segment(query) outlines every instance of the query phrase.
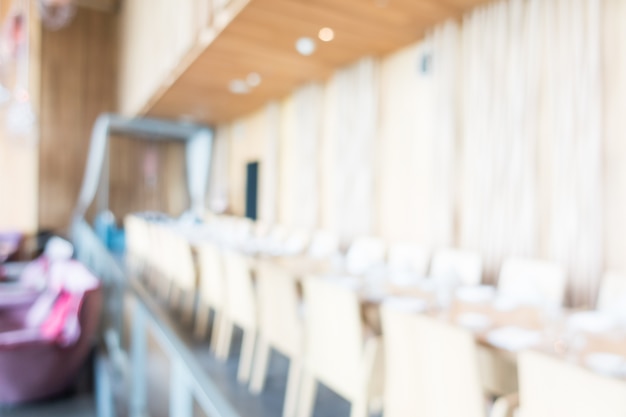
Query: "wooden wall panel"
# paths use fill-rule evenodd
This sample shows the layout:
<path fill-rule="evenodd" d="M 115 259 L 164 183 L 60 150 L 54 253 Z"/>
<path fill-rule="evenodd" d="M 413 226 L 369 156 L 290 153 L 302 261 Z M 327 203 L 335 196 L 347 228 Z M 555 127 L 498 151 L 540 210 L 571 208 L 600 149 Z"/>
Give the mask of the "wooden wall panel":
<path fill-rule="evenodd" d="M 116 71 L 116 17 L 112 14 L 90 10 L 80 9 L 70 25 L 58 31 L 44 31 L 42 35 L 41 114 L 41 137 L 39 159 L 39 226 L 60 231 L 68 225 L 82 181 L 91 131 L 94 121 L 100 113 L 115 111 Z"/>
<path fill-rule="evenodd" d="M 38 153 L 37 141 L 39 133 L 36 129 L 32 132 L 32 136 L 25 141 L 18 140 L 5 129 L 4 118 L 6 114 L 6 106 L 0 112 L 0 230 L 11 229 L 31 233 L 37 229 Z M 35 4 L 31 2 L 31 9 L 32 23 L 29 27 L 29 36 L 30 46 L 29 91 L 34 112 L 37 113 L 39 105 L 40 77 L 40 47 L 41 27 L 37 19 Z M 8 89 L 13 87 L 15 80 L 12 65 L 8 67 L 6 77 L 2 81 Z M 11 6 L 8 1 L 0 2 L 0 22 L 4 22 Z"/>
<path fill-rule="evenodd" d="M 109 207 L 118 221 L 122 220 L 126 214 L 138 211 L 151 210 L 163 212 L 176 216 L 180 214 L 189 207 L 189 198 L 186 184 L 185 161 L 185 145 L 180 142 L 152 142 L 135 138 L 123 137 L 114 137 L 110 143 L 110 176 Z"/>

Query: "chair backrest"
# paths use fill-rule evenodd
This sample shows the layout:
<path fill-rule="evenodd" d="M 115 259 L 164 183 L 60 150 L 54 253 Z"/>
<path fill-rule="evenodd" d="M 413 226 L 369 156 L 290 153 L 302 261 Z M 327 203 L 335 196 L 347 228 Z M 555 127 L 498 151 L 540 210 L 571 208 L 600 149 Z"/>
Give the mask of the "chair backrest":
<path fill-rule="evenodd" d="M 296 279 L 283 270 L 274 266 L 267 262 L 262 262 L 256 268 L 257 299 L 259 311 L 259 331 L 266 340 L 274 347 L 283 353 L 292 357 L 301 355 L 303 330 L 302 325 L 300 304 Z"/>
<path fill-rule="evenodd" d="M 145 250 L 145 246 L 141 244 L 142 225 L 140 224 L 140 220 L 137 216 L 130 214 L 132 215 L 127 215 L 124 219 L 124 225 L 126 240 L 126 246 L 128 255 L 133 256 L 137 261 L 143 258 L 142 250 Z"/>
<path fill-rule="evenodd" d="M 283 251 L 285 243 L 288 237 L 288 230 L 282 225 L 278 224 L 272 226 L 268 235 L 260 240 L 260 245 L 259 250 L 266 253 L 279 255 Z"/>
<path fill-rule="evenodd" d="M 185 238 L 172 230 L 167 230 L 167 236 L 170 261 L 168 264 L 170 267 L 170 275 L 175 283 L 183 290 L 192 291 L 197 288 L 197 277 L 196 268 L 191 246 Z"/>
<path fill-rule="evenodd" d="M 332 280 L 319 278 L 306 278 L 303 283 L 306 313 L 305 318 L 305 362 L 307 370 L 317 379 L 333 390 L 347 398 L 352 398 L 360 382 L 360 365 L 363 355 L 363 326 L 360 313 L 360 306 L 357 293 L 354 289 Z"/>
<path fill-rule="evenodd" d="M 510 258 L 505 260 L 502 266 L 499 278 L 498 289 L 499 294 L 528 303 L 543 303 L 548 302 L 558 305 L 562 305 L 565 292 L 565 273 L 562 267 L 556 263 L 540 260 L 520 258 Z"/>
<path fill-rule="evenodd" d="M 415 329 L 415 313 L 396 308 L 384 303 L 381 308 L 381 320 L 384 342 L 384 361 L 385 365 L 384 386 L 384 417 L 402 417 L 416 414 L 419 409 L 414 393 L 416 376 L 422 371 L 418 368 L 414 353 L 419 343 Z"/>
<path fill-rule="evenodd" d="M 597 309 L 622 316 L 626 315 L 626 276 L 625 276 L 613 271 L 609 271 L 604 274 L 597 301 Z"/>
<path fill-rule="evenodd" d="M 238 253 L 231 251 L 223 251 L 223 263 L 225 275 L 226 305 L 225 306 L 228 318 L 238 325 L 249 329 L 253 329 L 257 327 L 257 313 L 256 296 L 250 267 L 248 262 L 248 258 Z"/>
<path fill-rule="evenodd" d="M 520 417 L 588 417 L 592 416 L 613 417 L 623 417 L 626 413 L 626 383 L 622 380 L 604 377 L 596 374 L 580 366 L 552 357 L 539 353 L 530 351 L 521 354 L 519 358 L 519 387 Z"/>
<path fill-rule="evenodd" d="M 308 256 L 312 258 L 319 259 L 328 258 L 339 253 L 339 248 L 340 242 L 338 236 L 332 232 L 320 230 L 314 233 L 311 243 L 308 250 Z"/>
<path fill-rule="evenodd" d="M 407 414 L 400 406 L 394 416 L 415 415 L 433 417 L 485 417 L 486 413 L 485 400 L 481 386 L 477 350 L 473 334 L 465 330 L 422 315 L 413 315 L 412 329 L 407 327 L 408 337 L 415 338 L 412 363 L 415 368 L 411 388 L 412 401 L 404 406 L 417 407 Z M 402 334 L 396 333 L 395 343 L 402 343 Z M 395 366 L 402 366 L 397 361 Z M 402 323 L 408 326 L 407 322 Z"/>
<path fill-rule="evenodd" d="M 151 240 L 149 262 L 151 267 L 153 267 L 160 276 L 169 279 L 172 268 L 171 265 L 171 257 L 169 254 L 169 242 L 170 242 L 166 228 L 162 224 L 151 222 L 149 222 L 150 236 Z"/>
<path fill-rule="evenodd" d="M 225 286 L 224 282 L 225 278 L 224 269 L 222 265 L 221 253 L 219 249 L 215 244 L 209 243 L 205 243 L 198 248 L 198 263 L 200 271 L 199 278 L 199 293 L 201 301 L 209 306 L 220 310 L 224 306 Z"/>
<path fill-rule="evenodd" d="M 346 255 L 346 268 L 348 273 L 354 275 L 361 275 L 365 273 L 370 269 L 378 265 L 382 265 L 384 263 L 386 248 L 384 242 L 380 239 L 372 237 L 363 237 L 355 240 L 351 245 Z"/>
<path fill-rule="evenodd" d="M 431 264 L 430 275 L 435 278 L 454 278 L 458 280 L 460 284 L 467 285 L 479 285 L 482 280 L 482 260 L 479 254 L 474 252 L 460 249 L 445 248 L 437 251 L 434 255 Z"/>
<path fill-rule="evenodd" d="M 427 275 L 429 260 L 429 255 L 428 251 L 418 244 L 406 243 L 397 243 L 390 246 L 388 250 L 388 265 L 391 270 L 396 271 L 407 272 L 418 275 L 423 277 Z"/>
<path fill-rule="evenodd" d="M 283 247 L 283 251 L 288 255 L 300 255 L 304 253 L 311 239 L 310 233 L 305 230 L 299 229 L 289 234 L 285 240 Z"/>

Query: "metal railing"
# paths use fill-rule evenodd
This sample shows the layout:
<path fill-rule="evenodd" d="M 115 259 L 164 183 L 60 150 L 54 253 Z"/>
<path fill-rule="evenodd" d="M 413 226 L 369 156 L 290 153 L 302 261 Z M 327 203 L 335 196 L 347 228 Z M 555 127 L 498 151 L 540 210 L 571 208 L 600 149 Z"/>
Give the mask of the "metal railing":
<path fill-rule="evenodd" d="M 73 224 L 71 236 L 76 248 L 77 258 L 101 278 L 107 289 L 107 300 L 105 313 L 106 345 L 110 356 L 123 373 L 130 371 L 129 379 L 130 383 L 129 417 L 144 417 L 148 415 L 147 405 L 148 401 L 147 366 L 148 350 L 147 337 L 149 332 L 168 356 L 171 364 L 170 385 L 170 417 L 192 417 L 194 399 L 208 417 L 239 417 L 239 415 L 202 368 L 201 364 L 189 348 L 191 341 L 187 335 L 183 333 L 164 308 L 159 305 L 138 280 L 127 280 L 119 260 L 110 253 L 98 238 L 91 227 L 83 219 Z M 96 368 L 98 417 L 113 417 L 115 408 L 112 403 L 111 386 L 110 380 L 103 373 L 107 372 L 106 368 L 99 359 Z M 128 295 L 134 301 L 129 355 L 121 349 L 121 338 L 123 326 L 123 300 Z"/>

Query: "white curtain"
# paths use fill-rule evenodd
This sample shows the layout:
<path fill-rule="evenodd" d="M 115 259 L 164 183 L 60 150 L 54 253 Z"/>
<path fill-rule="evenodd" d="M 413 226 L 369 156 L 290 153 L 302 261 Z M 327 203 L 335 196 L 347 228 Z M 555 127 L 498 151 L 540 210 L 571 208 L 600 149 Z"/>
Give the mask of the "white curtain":
<path fill-rule="evenodd" d="M 462 37 L 462 133 L 461 182 L 462 186 L 461 223 L 461 242 L 463 246 L 480 251 L 484 258 L 487 278 L 495 277 L 503 257 L 513 255 L 537 255 L 537 206 L 536 199 L 537 139 L 539 56 L 540 39 L 537 34 L 539 18 L 538 7 L 542 0 L 512 0 L 495 4 L 476 10 L 464 19 Z"/>
<path fill-rule="evenodd" d="M 328 88 L 334 96 L 335 106 L 332 111 L 325 111 L 326 134 L 327 146 L 333 146 L 333 160 L 331 166 L 333 187 L 331 208 L 333 212 L 331 227 L 345 239 L 350 239 L 373 232 L 375 213 L 375 159 L 376 139 L 378 135 L 378 106 L 379 62 L 373 58 L 365 58 L 352 66 L 337 72 L 331 80 Z"/>
<path fill-rule="evenodd" d="M 454 244 L 455 195 L 456 187 L 455 171 L 458 134 L 458 83 L 459 47 L 460 35 L 458 23 L 450 21 L 434 30 L 425 40 L 426 50 L 430 52 L 432 68 L 428 68 L 431 73 L 433 88 L 431 94 L 432 116 L 432 162 L 431 213 L 430 234 L 432 244 L 436 247 L 446 247 Z"/>
<path fill-rule="evenodd" d="M 213 140 L 213 130 L 202 129 L 188 139 L 186 143 L 185 157 L 186 163 L 188 190 L 191 203 L 191 209 L 197 216 L 202 217 L 205 213 L 205 203 L 209 178 Z"/>
<path fill-rule="evenodd" d="M 480 251 L 485 258 L 488 273 L 494 276 L 504 256 L 515 255 L 542 256 L 558 261 L 567 268 L 572 290 L 570 300 L 574 305 L 589 304 L 601 271 L 603 255 L 602 242 L 602 89 L 600 68 L 601 56 L 601 0 L 508 0 L 478 9 L 465 18 L 463 29 L 462 132 L 463 147 L 462 168 L 462 244 Z"/>
<path fill-rule="evenodd" d="M 229 166 L 230 150 L 230 125 L 224 125 L 217 128 L 213 146 L 213 150 L 208 197 L 208 208 L 215 213 L 223 213 L 228 209 L 229 203 Z"/>
<path fill-rule="evenodd" d="M 322 115 L 322 107 L 323 91 L 321 86 L 317 84 L 310 84 L 296 91 L 294 95 L 294 128 L 290 138 L 292 142 L 293 172 L 292 189 L 286 190 L 293 201 L 290 206 L 293 211 L 291 218 L 293 223 L 292 227 L 312 230 L 318 227 L 319 207 L 319 155 Z"/>
<path fill-rule="evenodd" d="M 546 19 L 543 29 L 547 32 L 542 43 L 545 47 L 546 69 L 545 92 L 543 114 L 546 124 L 544 140 L 550 148 L 549 153 L 551 188 L 549 204 L 549 247 L 551 256 L 567 266 L 571 282 L 571 303 L 578 305 L 591 305 L 597 284 L 601 275 L 603 258 L 602 223 L 602 134 L 602 98 L 601 53 L 602 5 L 601 0 L 552 0 L 542 2 Z"/>
<path fill-rule="evenodd" d="M 280 109 L 278 103 L 272 102 L 265 107 L 265 132 L 266 136 L 265 145 L 265 150 L 260 169 L 260 208 L 259 219 L 269 224 L 273 224 L 277 222 L 278 218 L 278 191 L 279 181 L 278 177 L 279 167 L 279 149 L 280 127 Z"/>

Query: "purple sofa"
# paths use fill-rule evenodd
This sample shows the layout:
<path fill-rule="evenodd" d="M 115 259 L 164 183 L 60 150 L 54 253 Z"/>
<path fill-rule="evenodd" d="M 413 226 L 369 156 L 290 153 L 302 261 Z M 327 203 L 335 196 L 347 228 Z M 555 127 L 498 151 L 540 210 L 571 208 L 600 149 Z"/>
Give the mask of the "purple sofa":
<path fill-rule="evenodd" d="M 80 335 L 76 342 L 64 347 L 56 341 L 44 338 L 38 328 L 28 330 L 25 326 L 25 320 L 28 312 L 36 298 L 25 295 L 22 304 L 0 299 L 0 405 L 10 405 L 51 398 L 64 392 L 70 388 L 93 346 L 99 326 L 102 303 L 102 290 L 100 286 L 84 293 L 81 306 L 78 312 L 78 320 L 80 324 Z"/>

